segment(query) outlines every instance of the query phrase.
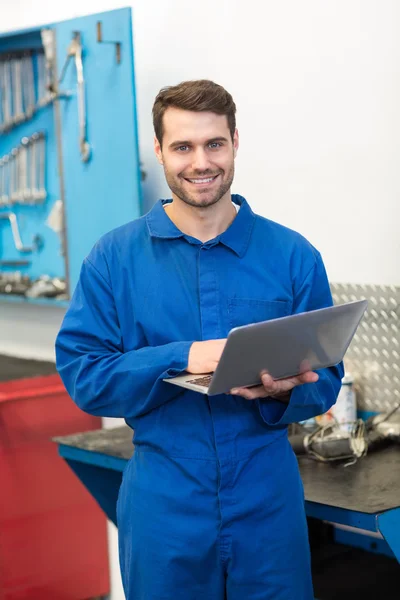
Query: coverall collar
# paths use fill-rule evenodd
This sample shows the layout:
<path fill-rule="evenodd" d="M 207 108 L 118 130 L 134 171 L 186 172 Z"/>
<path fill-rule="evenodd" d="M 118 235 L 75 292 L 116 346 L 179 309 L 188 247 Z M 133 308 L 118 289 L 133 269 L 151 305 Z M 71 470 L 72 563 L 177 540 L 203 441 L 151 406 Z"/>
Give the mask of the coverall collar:
<path fill-rule="evenodd" d="M 255 216 L 246 200 L 241 195 L 233 194 L 231 198 L 234 203 L 239 205 L 240 209 L 231 225 L 220 235 L 204 244 L 206 246 L 213 246 L 220 242 L 232 250 L 240 257 L 244 256 L 248 246 L 255 220 Z M 186 235 L 178 229 L 165 212 L 163 206 L 171 201 L 171 199 L 158 201 L 147 215 L 146 217 L 148 229 L 151 237 L 156 237 L 164 239 L 171 239 L 183 237 L 190 243 L 195 243 L 202 244 L 202 242 Z"/>

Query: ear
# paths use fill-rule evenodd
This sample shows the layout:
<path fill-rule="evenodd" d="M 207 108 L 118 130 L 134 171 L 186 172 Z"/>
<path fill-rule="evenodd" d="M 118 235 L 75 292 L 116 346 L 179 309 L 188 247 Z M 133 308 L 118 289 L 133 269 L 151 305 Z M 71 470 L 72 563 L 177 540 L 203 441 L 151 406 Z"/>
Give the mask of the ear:
<path fill-rule="evenodd" d="M 234 157 L 236 158 L 239 146 L 239 136 L 238 131 L 239 130 L 235 129 L 233 141 L 234 153 Z"/>
<path fill-rule="evenodd" d="M 156 136 L 154 136 L 154 149 L 158 162 L 162 165 L 163 165 L 163 161 L 162 152 L 161 146 Z"/>

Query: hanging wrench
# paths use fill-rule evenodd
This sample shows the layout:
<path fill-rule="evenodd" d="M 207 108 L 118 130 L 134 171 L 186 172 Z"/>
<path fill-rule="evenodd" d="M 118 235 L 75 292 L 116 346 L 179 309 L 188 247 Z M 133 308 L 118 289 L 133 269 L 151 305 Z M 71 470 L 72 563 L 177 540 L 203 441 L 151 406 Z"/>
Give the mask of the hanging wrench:
<path fill-rule="evenodd" d="M 10 224 L 12 232 L 13 239 L 16 250 L 24 253 L 28 253 L 36 251 L 41 249 L 42 244 L 42 240 L 39 235 L 35 235 L 32 241 L 32 246 L 28 247 L 23 245 L 20 235 L 16 214 L 13 212 L 7 212 L 5 213 L 0 213 L 0 220 L 8 220 Z"/>
<path fill-rule="evenodd" d="M 2 185 L 1 183 L 2 190 L 2 194 L 0 198 L 0 204 L 4 206 L 9 204 L 10 201 L 9 196 L 10 174 L 10 169 L 9 154 L 2 157 L 3 166 L 2 169 Z"/>
<path fill-rule="evenodd" d="M 3 126 L 6 127 L 10 125 L 12 117 L 11 94 L 12 87 L 11 72 L 11 63 L 9 59 L 3 62 L 2 76 L 3 102 Z"/>
<path fill-rule="evenodd" d="M 32 56 L 28 54 L 22 58 L 23 89 L 24 103 L 25 112 L 27 117 L 30 118 L 32 117 L 36 107 L 35 89 L 32 59 Z"/>
<path fill-rule="evenodd" d="M 37 101 L 39 105 L 44 99 L 46 95 L 46 81 L 45 60 L 45 56 L 43 52 L 39 52 L 41 53 L 36 54 L 37 68 Z"/>
<path fill-rule="evenodd" d="M 38 168 L 37 165 L 37 141 L 39 137 L 39 133 L 34 133 L 30 139 L 30 153 L 29 157 L 30 159 L 29 163 L 30 169 L 30 184 L 31 202 L 35 205 L 39 197 L 39 191 L 37 181 L 38 180 L 37 175 Z"/>
<path fill-rule="evenodd" d="M 45 156 L 45 145 L 46 143 L 44 134 L 42 132 L 38 134 L 37 146 L 37 150 L 38 162 L 37 160 L 38 168 L 38 188 L 37 199 L 42 202 L 45 200 L 47 195 L 45 185 L 45 167 L 46 163 Z"/>
<path fill-rule="evenodd" d="M 14 203 L 19 201 L 19 189 L 18 166 L 18 152 L 19 154 L 18 148 L 14 148 L 11 152 L 10 161 L 10 193 L 9 197 L 10 203 Z"/>
<path fill-rule="evenodd" d="M 21 145 L 19 151 L 19 199 L 21 203 L 25 203 L 31 199 L 30 189 L 28 187 L 28 153 L 29 139 L 25 136 L 21 141 Z"/>
<path fill-rule="evenodd" d="M 82 162 L 86 162 L 90 159 L 91 149 L 87 139 L 87 123 L 86 112 L 85 89 L 85 82 L 83 70 L 81 36 L 79 32 L 74 32 L 72 40 L 67 51 L 67 57 L 59 79 L 60 84 L 64 78 L 65 73 L 71 57 L 75 57 L 75 63 L 77 74 L 78 98 L 78 111 L 80 136 L 79 143 Z"/>
<path fill-rule="evenodd" d="M 18 123 L 22 122 L 25 118 L 25 114 L 23 110 L 22 80 L 21 59 L 13 59 L 13 71 L 12 75 L 13 81 L 13 97 L 14 119 L 14 123 Z"/>

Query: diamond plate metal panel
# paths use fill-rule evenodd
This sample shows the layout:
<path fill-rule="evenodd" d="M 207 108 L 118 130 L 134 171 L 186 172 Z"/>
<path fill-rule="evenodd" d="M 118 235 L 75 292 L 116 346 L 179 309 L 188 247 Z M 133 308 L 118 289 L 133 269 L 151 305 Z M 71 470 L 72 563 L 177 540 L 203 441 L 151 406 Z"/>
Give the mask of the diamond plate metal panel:
<path fill-rule="evenodd" d="M 400 287 L 394 286 L 362 285 L 354 284 L 330 283 L 334 304 L 339 304 L 364 298 L 368 300 L 368 308 L 362 321 L 345 356 L 345 369 L 354 376 L 358 408 L 367 411 L 386 411 L 400 401 Z"/>

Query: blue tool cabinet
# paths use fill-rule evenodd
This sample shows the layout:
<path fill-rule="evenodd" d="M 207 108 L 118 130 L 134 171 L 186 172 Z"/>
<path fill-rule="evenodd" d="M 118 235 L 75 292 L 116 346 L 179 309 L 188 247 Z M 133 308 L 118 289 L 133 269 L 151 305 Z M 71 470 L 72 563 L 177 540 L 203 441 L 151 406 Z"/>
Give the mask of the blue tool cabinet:
<path fill-rule="evenodd" d="M 81 263 L 99 237 L 107 231 L 139 216 L 141 211 L 140 166 L 138 147 L 131 12 L 129 7 L 47 25 L 29 30 L 0 34 L 0 300 L 62 304 L 67 303 L 78 279 Z"/>

